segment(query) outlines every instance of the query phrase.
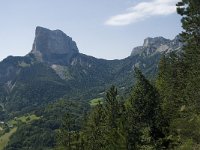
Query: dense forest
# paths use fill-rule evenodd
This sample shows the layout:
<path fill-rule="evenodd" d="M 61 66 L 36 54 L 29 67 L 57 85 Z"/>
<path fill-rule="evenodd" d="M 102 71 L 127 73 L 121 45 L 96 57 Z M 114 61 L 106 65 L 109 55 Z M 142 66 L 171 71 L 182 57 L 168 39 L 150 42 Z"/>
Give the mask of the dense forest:
<path fill-rule="evenodd" d="M 200 95 L 200 26 L 200 0 L 183 0 L 177 4 L 177 11 L 182 17 L 182 26 L 184 30 L 181 34 L 182 40 L 184 44 L 182 53 L 177 54 L 173 53 L 162 57 L 159 66 L 159 72 L 155 83 L 152 83 L 145 78 L 141 71 L 137 68 L 135 68 L 135 76 L 137 81 L 132 90 L 129 97 L 125 100 L 122 100 L 118 94 L 116 87 L 112 86 L 107 92 L 103 104 L 99 103 L 88 115 L 84 125 L 79 132 L 72 130 L 72 123 L 70 117 L 66 118 L 60 133 L 61 137 L 59 141 L 62 146 L 57 149 L 88 149 L 92 150 L 103 149 L 107 150 L 126 149 L 142 149 L 146 150 L 161 149 L 179 149 L 183 150 L 196 149 L 200 149 L 200 103 L 199 99 Z"/>
<path fill-rule="evenodd" d="M 88 113 L 89 106 L 83 102 L 69 101 L 61 99 L 54 103 L 48 105 L 47 107 L 36 110 L 34 114 L 41 118 L 28 125 L 21 125 L 13 136 L 5 149 L 10 150 L 19 150 L 22 146 L 25 149 L 31 149 L 82 150 L 155 150 L 166 149 L 187 150 L 200 149 L 200 58 L 200 0 L 183 0 L 177 3 L 177 13 L 182 16 L 182 23 L 183 31 L 180 35 L 183 43 L 183 48 L 182 52 L 163 55 L 159 64 L 159 71 L 155 81 L 149 81 L 140 70 L 140 68 L 135 67 L 135 72 L 134 76 L 136 81 L 129 93 L 124 96 L 119 94 L 118 90 L 115 86 L 111 86 L 109 90 L 106 92 L 104 100 L 91 108 Z M 33 134 L 41 134 L 40 139 L 34 139 Z M 30 141 L 36 141 L 36 143 L 30 143 Z M 81 116 L 78 114 L 84 114 Z"/>

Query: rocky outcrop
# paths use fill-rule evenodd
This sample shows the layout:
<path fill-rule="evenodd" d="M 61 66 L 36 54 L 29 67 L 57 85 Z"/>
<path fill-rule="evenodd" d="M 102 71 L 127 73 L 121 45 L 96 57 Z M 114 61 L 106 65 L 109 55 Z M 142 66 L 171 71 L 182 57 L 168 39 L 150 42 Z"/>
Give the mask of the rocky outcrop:
<path fill-rule="evenodd" d="M 171 41 L 162 37 L 158 37 L 152 38 L 149 37 L 145 39 L 144 42 L 143 47 L 152 47 L 153 46 L 158 47 L 158 46 L 166 44 L 170 42 Z"/>
<path fill-rule="evenodd" d="M 35 36 L 35 38 L 32 49 L 31 54 L 34 54 L 38 60 L 43 61 L 49 62 L 49 63 L 54 62 L 56 61 L 54 60 L 59 58 L 59 56 L 64 56 L 64 58 L 68 58 L 68 59 L 74 54 L 79 53 L 79 51 L 76 44 L 72 39 L 72 38 L 68 36 L 63 32 L 59 30 L 51 30 L 41 27 L 36 27 Z"/>
<path fill-rule="evenodd" d="M 180 36 L 176 36 L 173 40 L 166 39 L 162 37 L 148 38 L 145 39 L 144 42 L 143 46 L 141 46 L 137 47 L 132 50 L 131 56 L 134 56 L 140 54 L 138 55 L 143 55 L 148 56 L 154 54 L 158 52 L 162 53 L 165 52 L 167 53 L 175 50 L 181 49 L 182 45 L 181 41 L 180 40 Z"/>

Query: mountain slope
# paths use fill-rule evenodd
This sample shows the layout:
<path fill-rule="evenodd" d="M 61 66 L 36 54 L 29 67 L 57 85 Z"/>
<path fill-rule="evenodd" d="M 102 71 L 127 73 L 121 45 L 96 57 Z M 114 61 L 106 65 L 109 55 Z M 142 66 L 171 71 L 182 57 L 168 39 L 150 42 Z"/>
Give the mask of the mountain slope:
<path fill-rule="evenodd" d="M 68 36 L 60 30 L 51 30 L 40 27 L 36 27 L 35 38 L 31 52 L 23 57 L 9 57 L 0 62 L 0 101 L 5 107 L 5 111 L 12 112 L 12 116 L 31 111 L 40 106 L 43 106 L 64 96 L 69 99 L 80 100 L 78 101 L 85 100 L 86 101 L 92 98 L 102 96 L 101 92 L 104 92 L 106 88 L 112 84 L 117 85 L 120 89 L 121 92 L 132 86 L 134 81 L 133 76 L 133 68 L 138 67 L 150 78 L 155 77 L 160 56 L 164 53 L 171 51 L 178 50 L 182 47 L 178 36 L 173 40 L 169 40 L 161 37 L 155 38 L 149 38 L 145 39 L 143 46 L 134 48 L 130 56 L 121 60 L 110 60 L 98 59 L 94 57 L 79 53 L 76 43 Z"/>

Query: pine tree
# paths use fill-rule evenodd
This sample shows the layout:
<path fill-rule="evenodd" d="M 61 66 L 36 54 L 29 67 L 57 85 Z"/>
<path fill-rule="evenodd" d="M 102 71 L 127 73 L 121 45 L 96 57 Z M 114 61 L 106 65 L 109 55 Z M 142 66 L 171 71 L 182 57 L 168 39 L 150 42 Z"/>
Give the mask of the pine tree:
<path fill-rule="evenodd" d="M 174 129 L 172 128 L 172 124 L 182 117 L 185 107 L 187 103 L 185 100 L 184 92 L 185 90 L 185 65 L 182 58 L 181 54 L 171 53 L 170 54 L 164 55 L 161 59 L 159 65 L 159 70 L 156 82 L 156 86 L 159 92 L 161 101 L 161 106 L 164 118 L 162 120 L 163 127 L 165 136 L 171 137 L 166 139 L 165 138 L 165 143 L 166 147 L 172 147 L 172 145 L 176 145 L 178 136 L 176 130 L 178 126 Z"/>
<path fill-rule="evenodd" d="M 199 118 L 200 99 L 199 101 L 200 93 L 200 31 L 200 0 L 183 0 L 177 4 L 177 11 L 182 17 L 182 26 L 184 30 L 181 35 L 183 44 L 183 55 L 176 56 L 172 54 L 166 59 L 164 64 L 162 59 L 159 68 L 159 73 L 157 81 L 157 86 L 161 95 L 162 99 L 162 107 L 168 119 L 169 127 L 169 135 L 171 142 L 171 147 L 178 149 L 194 149 L 199 141 L 200 134 L 198 124 L 200 123 Z M 193 125 L 196 124 L 197 126 Z"/>
<path fill-rule="evenodd" d="M 125 148 L 125 144 L 123 128 L 124 122 L 121 118 L 122 116 L 122 107 L 121 102 L 120 104 L 117 97 L 118 95 L 117 89 L 115 86 L 111 86 L 111 87 L 106 93 L 106 97 L 103 103 L 104 104 L 99 104 L 92 109 L 94 110 L 91 111 L 87 120 L 86 126 L 83 132 L 85 141 L 85 148 L 93 150 L 100 149 L 104 150 L 105 149 L 112 150 L 119 149 L 123 149 Z"/>
<path fill-rule="evenodd" d="M 162 103 L 161 105 L 164 112 L 164 114 L 165 118 L 169 121 L 179 116 L 179 112 L 182 106 L 186 104 L 184 97 L 185 83 L 185 66 L 181 56 L 178 55 L 173 52 L 166 56 L 164 55 L 161 59 L 159 65 L 159 70 L 158 75 L 156 81 L 156 86 L 159 92 Z"/>
<path fill-rule="evenodd" d="M 108 123 L 111 128 L 116 128 L 117 126 L 117 119 L 119 115 L 119 103 L 117 99 L 118 92 L 116 87 L 115 86 L 111 86 L 111 87 L 106 94 L 105 105 L 105 109 L 107 116 L 108 120 L 107 118 Z"/>
<path fill-rule="evenodd" d="M 159 115 L 160 106 L 159 103 L 159 95 L 157 91 L 144 76 L 139 69 L 135 68 L 135 75 L 137 79 L 136 84 L 134 87 L 131 98 L 131 103 L 134 109 L 138 116 L 139 122 L 143 122 L 148 124 L 151 125 L 154 123 Z"/>
<path fill-rule="evenodd" d="M 106 116 L 105 124 L 106 122 L 106 127 L 108 130 L 106 137 L 107 141 L 109 141 L 107 148 L 111 150 L 120 149 L 124 149 L 125 145 L 123 129 L 123 122 L 121 116 L 122 118 L 122 106 L 119 101 L 118 98 L 118 92 L 116 87 L 115 86 L 111 86 L 111 88 L 107 91 L 105 101 L 104 103 Z"/>
<path fill-rule="evenodd" d="M 73 129 L 73 124 L 71 116 L 68 114 L 66 114 L 64 118 L 62 123 L 62 127 L 58 135 L 58 143 L 59 147 L 63 147 L 63 149 L 65 148 L 69 150 L 72 150 L 72 144 L 73 140 L 72 139 L 73 134 L 72 127 Z"/>
<path fill-rule="evenodd" d="M 200 99 L 199 101 L 200 93 L 200 1 L 198 0 L 183 0 L 177 4 L 177 11 L 182 17 L 182 26 L 184 30 L 181 35 L 184 45 L 183 49 L 184 51 L 184 57 L 185 64 L 187 68 L 187 73 L 185 77 L 187 80 L 186 79 L 187 84 L 186 89 L 186 97 L 192 108 L 191 109 L 197 108 L 196 109 L 196 111 L 199 112 L 200 106 Z"/>
<path fill-rule="evenodd" d="M 107 130 L 105 124 L 105 112 L 102 104 L 99 103 L 90 113 L 87 120 L 84 131 L 83 132 L 83 137 L 85 141 L 85 149 L 95 150 L 99 149 L 99 150 L 103 149 L 102 150 L 107 146 L 107 141 L 105 139 L 105 132 L 107 132 Z"/>
<path fill-rule="evenodd" d="M 161 110 L 160 105 L 159 95 L 157 91 L 144 76 L 139 69 L 135 68 L 135 75 L 137 79 L 136 85 L 134 86 L 130 101 L 134 115 L 135 125 L 136 129 L 138 127 L 141 129 L 141 133 L 136 133 L 139 134 L 144 134 L 138 139 L 140 139 L 141 145 L 149 145 L 150 147 L 154 145 L 155 147 L 157 140 L 164 137 L 161 127 L 162 117 L 161 119 L 162 114 Z M 142 139 L 143 143 L 141 141 Z"/>

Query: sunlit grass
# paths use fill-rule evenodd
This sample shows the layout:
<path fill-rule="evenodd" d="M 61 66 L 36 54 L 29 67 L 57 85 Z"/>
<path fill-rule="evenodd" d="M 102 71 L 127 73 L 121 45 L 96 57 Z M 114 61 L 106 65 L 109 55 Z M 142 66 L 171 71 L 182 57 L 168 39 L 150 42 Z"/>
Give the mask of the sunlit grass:
<path fill-rule="evenodd" d="M 97 98 L 90 100 L 89 104 L 90 102 L 90 106 L 95 106 L 99 104 L 99 103 L 102 104 L 103 102 L 103 98 Z"/>
<path fill-rule="evenodd" d="M 2 136 L 0 138 L 0 150 L 3 150 L 4 148 L 8 143 L 11 136 L 11 135 L 15 133 L 17 129 L 17 127 L 16 127 L 12 129 L 7 133 L 6 133 Z"/>
<path fill-rule="evenodd" d="M 8 122 L 9 125 L 17 125 L 18 121 L 22 121 L 20 122 L 25 123 L 31 122 L 31 121 L 40 119 L 40 117 L 37 117 L 37 116 L 33 114 L 34 115 L 29 115 L 23 116 L 13 119 Z"/>

